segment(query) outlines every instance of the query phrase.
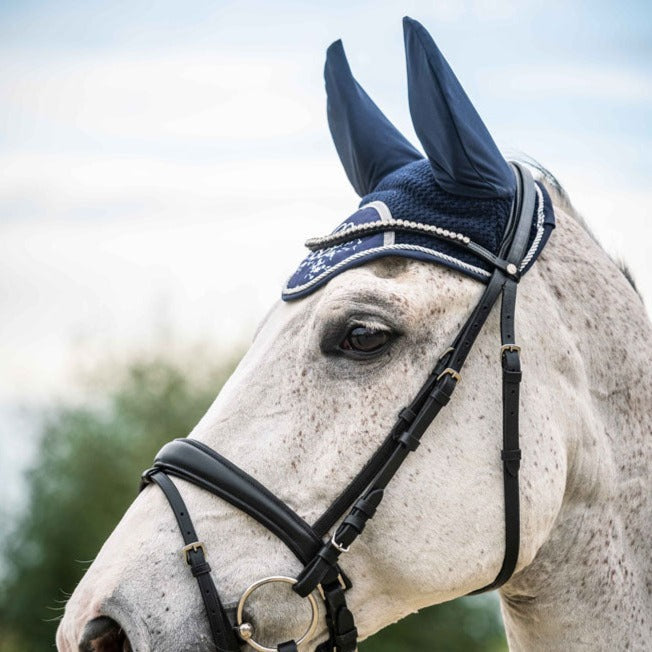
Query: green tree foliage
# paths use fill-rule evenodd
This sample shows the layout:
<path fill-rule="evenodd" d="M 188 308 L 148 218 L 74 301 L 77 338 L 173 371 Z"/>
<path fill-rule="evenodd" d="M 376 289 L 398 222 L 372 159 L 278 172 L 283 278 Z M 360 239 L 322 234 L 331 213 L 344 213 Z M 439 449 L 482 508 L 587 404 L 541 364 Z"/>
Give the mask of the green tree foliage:
<path fill-rule="evenodd" d="M 507 652 L 507 647 L 498 610 L 498 602 L 495 596 L 477 596 L 463 598 L 444 604 L 434 606 L 411 615 L 366 640 L 359 647 L 360 652 L 423 652 L 427 651 L 444 652 Z"/>
<path fill-rule="evenodd" d="M 29 493 L 26 509 L 2 542 L 4 576 L 0 585 L 0 649 L 9 652 L 28 652 L 52 649 L 54 634 L 63 605 L 84 571 L 134 497 L 140 472 L 148 466 L 159 447 L 173 437 L 186 435 L 203 414 L 232 370 L 233 364 L 219 365 L 200 377 L 166 355 L 129 362 L 117 370 L 114 365 L 105 370 L 100 400 L 91 398 L 80 405 L 63 405 L 43 415 L 39 455 L 27 478 Z M 383 652 L 391 650 L 504 650 L 502 631 L 493 602 L 475 599 L 455 602 L 414 615 L 380 633 L 361 646 L 363 652 Z"/>

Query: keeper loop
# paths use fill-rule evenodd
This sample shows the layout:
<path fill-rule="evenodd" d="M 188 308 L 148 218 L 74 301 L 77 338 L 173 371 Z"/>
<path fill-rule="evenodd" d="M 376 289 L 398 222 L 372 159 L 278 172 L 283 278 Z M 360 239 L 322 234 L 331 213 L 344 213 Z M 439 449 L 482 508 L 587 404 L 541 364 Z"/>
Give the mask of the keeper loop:
<path fill-rule="evenodd" d="M 501 451 L 501 459 L 504 461 L 521 461 L 521 448 L 515 449 L 505 450 Z"/>
<path fill-rule="evenodd" d="M 396 439 L 409 450 L 414 451 L 418 448 L 420 444 L 420 440 L 411 434 L 410 430 L 406 430 Z"/>

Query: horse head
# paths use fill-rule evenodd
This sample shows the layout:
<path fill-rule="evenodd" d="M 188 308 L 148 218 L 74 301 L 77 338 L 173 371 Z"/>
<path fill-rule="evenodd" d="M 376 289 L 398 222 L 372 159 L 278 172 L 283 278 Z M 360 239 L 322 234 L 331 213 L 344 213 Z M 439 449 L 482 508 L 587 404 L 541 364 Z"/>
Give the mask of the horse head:
<path fill-rule="evenodd" d="M 309 240 L 310 251 L 259 328 L 249 351 L 187 441 L 168 444 L 144 479 L 144 489 L 121 520 L 70 599 L 56 639 L 59 649 L 226 650 L 261 641 L 270 649 L 291 650 L 311 619 L 305 596 L 315 614 L 306 645 L 324 650 L 354 650 L 356 641 L 418 609 L 506 582 L 507 616 L 515 621 L 531 586 L 523 579 L 557 563 L 555 555 L 570 555 L 568 541 L 549 552 L 551 542 L 561 540 L 560 523 L 568 524 L 569 497 L 580 499 L 601 477 L 579 453 L 578 441 L 595 436 L 596 453 L 602 445 L 599 420 L 586 401 L 595 383 L 577 334 L 580 314 L 559 289 L 575 275 L 595 283 L 600 276 L 577 252 L 592 252 L 627 303 L 635 300 L 627 285 L 544 182 L 532 180 L 525 166 L 507 163 L 434 42 L 419 23 L 404 19 L 410 112 L 425 157 L 393 126 L 353 77 L 340 41 L 329 47 L 325 70 L 330 130 L 347 176 L 362 199 L 359 208 L 330 234 Z M 556 211 L 561 232 L 535 264 L 553 228 Z M 513 324 L 516 286 L 520 287 L 517 331 Z M 260 579 L 281 576 L 292 580 L 257 585 Z M 233 613 L 247 587 L 242 613 Z M 502 311 L 491 309 L 502 295 Z"/>

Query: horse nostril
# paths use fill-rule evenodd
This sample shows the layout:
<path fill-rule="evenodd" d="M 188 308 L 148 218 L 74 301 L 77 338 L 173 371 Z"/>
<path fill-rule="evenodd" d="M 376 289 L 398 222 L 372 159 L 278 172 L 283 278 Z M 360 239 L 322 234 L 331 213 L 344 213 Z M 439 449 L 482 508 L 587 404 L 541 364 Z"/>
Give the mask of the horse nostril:
<path fill-rule="evenodd" d="M 88 622 L 85 627 L 79 645 L 79 652 L 133 652 L 129 640 L 120 625 L 110 617 L 100 616 Z"/>

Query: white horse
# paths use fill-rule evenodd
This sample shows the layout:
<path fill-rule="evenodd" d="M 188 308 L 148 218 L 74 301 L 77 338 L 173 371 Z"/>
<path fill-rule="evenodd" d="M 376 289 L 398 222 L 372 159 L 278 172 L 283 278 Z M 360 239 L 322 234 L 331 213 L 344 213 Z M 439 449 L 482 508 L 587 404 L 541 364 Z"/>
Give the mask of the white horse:
<path fill-rule="evenodd" d="M 557 230 L 537 262 L 520 283 L 517 317 L 524 372 L 521 396 L 521 543 L 516 572 L 499 593 L 511 650 L 645 650 L 652 639 L 651 558 L 652 330 L 639 295 L 583 225 L 558 187 L 544 179 L 555 206 Z M 402 406 L 407 405 L 478 299 L 483 287 L 468 276 L 430 263 L 398 257 L 386 257 L 339 274 L 319 290 L 298 301 L 277 303 L 263 322 L 248 353 L 191 435 L 241 466 L 311 523 L 325 510 L 382 442 Z M 425 434 L 418 452 L 410 456 L 389 486 L 382 506 L 342 563 L 354 583 L 348 599 L 361 639 L 421 608 L 456 598 L 492 582 L 504 558 L 504 528 L 500 442 L 501 419 L 498 310 L 494 310 L 470 355 L 455 397 Z M 122 650 L 170 652 L 213 649 L 203 606 L 194 579 L 180 559 L 181 536 L 162 491 L 151 486 L 141 493 L 121 520 L 70 599 L 57 634 L 58 650 Z M 205 544 L 223 602 L 235 604 L 244 588 L 264 576 L 296 576 L 302 565 L 273 534 L 233 506 L 186 482 L 175 479 Z M 251 607 L 264 640 L 284 641 L 303 629 L 305 607 L 297 595 L 275 588 L 252 600 Z M 391 347 L 382 355 L 365 361 L 340 354 L 344 330 L 353 322 L 391 334 Z M 313 646 L 327 637 L 322 625 L 309 644 Z"/>

